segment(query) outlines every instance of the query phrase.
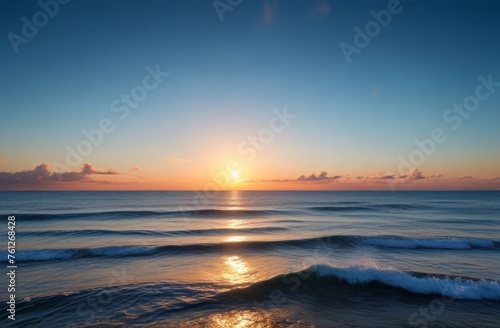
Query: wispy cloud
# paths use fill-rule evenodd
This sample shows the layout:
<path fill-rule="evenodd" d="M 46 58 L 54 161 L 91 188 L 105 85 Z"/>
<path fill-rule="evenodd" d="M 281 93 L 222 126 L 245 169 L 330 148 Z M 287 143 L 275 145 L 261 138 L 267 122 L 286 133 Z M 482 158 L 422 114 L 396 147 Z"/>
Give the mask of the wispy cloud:
<path fill-rule="evenodd" d="M 260 19 L 262 23 L 266 24 L 270 24 L 274 21 L 274 17 L 276 12 L 278 8 L 278 5 L 276 1 L 269 2 L 267 1 L 263 3 L 263 7 Z"/>
<path fill-rule="evenodd" d="M 168 156 L 168 157 L 164 159 L 168 162 L 183 162 L 188 163 L 192 162 L 192 160 L 180 157 L 174 156 Z"/>
<path fill-rule="evenodd" d="M 137 171 L 141 170 L 141 166 L 137 165 L 136 165 L 132 167 L 128 170 L 133 171 Z"/>
<path fill-rule="evenodd" d="M 469 175 L 463 175 L 458 178 L 460 179 L 475 179 L 473 176 Z"/>
<path fill-rule="evenodd" d="M 338 180 L 343 177 L 339 175 L 332 176 L 328 176 L 328 172 L 324 171 L 317 175 L 314 173 L 310 175 L 306 176 L 307 175 L 302 175 L 295 179 L 269 179 L 255 180 L 245 181 L 248 182 L 252 182 L 273 183 L 282 183 L 286 182 L 293 183 L 325 183 Z"/>
<path fill-rule="evenodd" d="M 386 171 L 382 169 L 378 169 L 370 173 L 365 176 L 361 176 L 356 179 L 360 179 L 375 180 L 393 180 L 397 178 L 397 176 L 396 175 Z"/>
<path fill-rule="evenodd" d="M 97 169 L 90 163 L 84 163 L 81 172 L 81 174 L 88 175 L 94 174 L 109 175 L 113 175 L 120 174 L 114 169 L 109 169 L 106 171 L 100 170 L 102 169 Z"/>
<path fill-rule="evenodd" d="M 301 175 L 298 179 L 297 177 L 297 181 L 302 182 L 327 182 L 340 179 L 343 176 L 338 175 L 332 176 L 328 176 L 328 174 L 326 171 L 322 171 L 318 176 L 314 173 L 308 176 Z"/>
<path fill-rule="evenodd" d="M 311 11 L 308 15 L 308 18 L 310 18 L 318 16 L 325 16 L 330 14 L 331 8 L 327 0 L 318 0 L 315 5 Z"/>

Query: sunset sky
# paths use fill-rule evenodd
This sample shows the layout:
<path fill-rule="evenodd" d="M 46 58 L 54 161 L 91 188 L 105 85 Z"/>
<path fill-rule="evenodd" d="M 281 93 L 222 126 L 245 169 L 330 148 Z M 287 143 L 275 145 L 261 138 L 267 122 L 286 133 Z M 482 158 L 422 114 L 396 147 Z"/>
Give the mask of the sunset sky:
<path fill-rule="evenodd" d="M 0 0 L 0 25 L 3 38 L 0 44 L 0 190 L 55 190 L 146 189 L 150 190 L 235 189 L 500 189 L 500 35 L 498 25 L 500 5 L 497 1 L 339 1 L 218 1 L 77 1 L 49 6 L 53 17 L 49 17 L 35 0 L 23 2 Z M 382 26 L 375 18 L 384 19 L 382 10 L 391 16 Z M 357 50 L 346 57 L 345 49 Z M 379 29 L 369 31 L 366 36 L 365 26 Z M 27 22 L 38 31 L 23 27 Z"/>

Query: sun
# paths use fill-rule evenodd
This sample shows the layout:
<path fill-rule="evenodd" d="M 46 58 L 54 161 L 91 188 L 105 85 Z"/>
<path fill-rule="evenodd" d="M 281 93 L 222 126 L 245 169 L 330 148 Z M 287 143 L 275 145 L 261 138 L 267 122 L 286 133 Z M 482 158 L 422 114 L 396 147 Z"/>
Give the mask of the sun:
<path fill-rule="evenodd" d="M 230 174 L 231 176 L 231 180 L 234 181 L 238 181 L 240 177 L 240 175 L 239 171 L 233 170 Z"/>

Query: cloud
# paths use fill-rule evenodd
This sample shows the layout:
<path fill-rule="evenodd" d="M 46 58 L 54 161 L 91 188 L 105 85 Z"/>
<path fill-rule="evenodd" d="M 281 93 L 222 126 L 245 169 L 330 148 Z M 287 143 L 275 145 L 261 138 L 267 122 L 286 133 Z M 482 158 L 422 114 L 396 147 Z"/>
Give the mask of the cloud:
<path fill-rule="evenodd" d="M 263 5 L 263 9 L 261 15 L 261 22 L 265 24 L 270 24 L 273 22 L 275 13 L 278 8 L 278 6 L 277 2 L 273 1 L 274 2 L 269 2 L 265 1 Z"/>
<path fill-rule="evenodd" d="M 327 0 L 321 0 L 317 1 L 311 12 L 308 14 L 308 18 L 310 18 L 318 16 L 325 16 L 330 14 L 331 9 L 329 4 Z"/>
<path fill-rule="evenodd" d="M 475 179 L 475 178 L 469 175 L 463 175 L 459 177 L 457 178 L 459 179 Z"/>
<path fill-rule="evenodd" d="M 392 180 L 396 178 L 396 176 L 394 175 L 386 175 L 382 176 L 376 177 L 374 179 L 388 180 Z"/>
<path fill-rule="evenodd" d="M 115 170 L 110 169 L 106 171 L 95 168 L 91 163 L 84 163 L 80 172 L 69 172 L 57 173 L 52 171 L 50 164 L 46 163 L 42 163 L 34 168 L 33 170 L 27 170 L 15 172 L 0 172 L 0 183 L 4 186 L 33 186 L 48 185 L 63 182 L 96 182 L 101 183 L 104 181 L 96 181 L 89 179 L 89 175 L 115 175 L 120 173 Z"/>
<path fill-rule="evenodd" d="M 413 168 L 413 169 L 408 176 L 407 179 L 410 181 L 421 180 L 426 178 L 423 176 L 421 171 L 417 168 Z"/>
<path fill-rule="evenodd" d="M 370 173 L 365 177 L 364 176 L 365 179 L 374 180 L 392 180 L 396 179 L 396 175 L 391 172 L 386 171 L 382 169 L 378 169 Z M 358 177 L 358 179 L 363 179 L 362 175 L 361 177 Z"/>
<path fill-rule="evenodd" d="M 314 173 L 308 176 L 302 175 L 295 179 L 272 179 L 254 180 L 250 180 L 245 182 L 252 182 L 275 183 L 281 183 L 285 182 L 298 183 L 324 183 L 332 181 L 336 181 L 343 177 L 339 175 L 332 176 L 328 176 L 328 172 L 324 171 L 317 175 Z"/>
<path fill-rule="evenodd" d="M 136 165 L 132 167 L 128 170 L 133 171 L 137 171 L 141 170 L 141 166 L 137 165 Z"/>
<path fill-rule="evenodd" d="M 325 182 L 333 180 L 337 180 L 342 177 L 338 175 L 330 177 L 329 177 L 327 172 L 325 171 L 324 171 L 317 175 L 314 173 L 308 176 L 307 177 L 303 175 L 298 178 L 297 177 L 297 181 L 304 182 Z"/>
<path fill-rule="evenodd" d="M 408 174 L 399 175 L 391 174 L 383 170 L 380 170 L 376 171 L 376 175 L 371 178 L 374 180 L 397 180 L 401 182 L 400 180 L 412 181 L 417 180 L 421 180 L 426 178 L 418 168 L 413 168 L 411 172 Z"/>
<path fill-rule="evenodd" d="M 110 175 L 114 175 L 119 174 L 116 170 L 110 169 L 108 171 L 104 171 L 97 169 L 94 168 L 92 164 L 88 163 L 84 163 L 81 172 L 79 173 L 88 175 L 93 174 Z"/>
<path fill-rule="evenodd" d="M 183 162 L 188 163 L 192 162 L 192 160 L 179 157 L 175 156 L 168 156 L 168 157 L 164 159 L 168 162 Z"/>

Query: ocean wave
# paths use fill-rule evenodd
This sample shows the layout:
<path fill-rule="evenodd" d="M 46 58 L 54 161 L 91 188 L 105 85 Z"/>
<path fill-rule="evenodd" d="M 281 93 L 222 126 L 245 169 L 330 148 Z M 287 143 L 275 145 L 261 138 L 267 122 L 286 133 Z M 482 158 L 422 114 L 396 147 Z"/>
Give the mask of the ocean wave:
<path fill-rule="evenodd" d="M 371 208 L 366 206 L 315 206 L 313 207 L 308 207 L 307 209 L 315 211 L 326 212 L 333 212 L 352 211 L 367 211 L 371 210 Z"/>
<path fill-rule="evenodd" d="M 16 252 L 16 260 L 19 262 L 44 261 L 59 260 L 66 260 L 84 257 L 94 257 L 98 256 L 113 257 L 120 257 L 138 255 L 144 255 L 154 253 L 157 249 L 157 247 L 151 246 L 110 246 L 106 247 L 73 249 L 51 249 L 29 250 L 21 250 Z M 3 257 L 7 258 L 6 253 L 8 252 L 1 252 Z"/>
<path fill-rule="evenodd" d="M 391 210 L 414 210 L 412 209 L 422 210 L 424 207 L 429 208 L 430 206 L 402 204 L 365 204 L 361 206 L 340 206 L 339 207 L 337 203 L 335 206 L 316 206 L 308 207 L 307 209 L 315 211 L 328 212 L 358 211 L 368 211 Z"/>
<path fill-rule="evenodd" d="M 249 249 L 256 251 L 266 251 L 271 249 L 293 247 L 308 249 L 330 245 L 336 247 L 353 247 L 366 246 L 386 248 L 417 249 L 473 250 L 500 250 L 500 242 L 495 240 L 466 238 L 416 238 L 381 236 L 351 236 L 338 235 L 317 238 L 297 239 L 266 241 L 251 241 L 177 245 L 139 246 L 113 246 L 93 248 L 61 249 L 18 250 L 15 257 L 19 261 L 39 261 L 62 260 L 85 257 L 114 257 L 155 254 L 179 255 L 196 253 L 213 252 L 230 249 L 234 250 Z M 0 254 L 1 258 L 7 259 L 7 252 L 3 250 Z"/>
<path fill-rule="evenodd" d="M 217 209 L 200 209 L 196 210 L 157 211 L 116 211 L 94 212 L 71 213 L 51 214 L 14 214 L 19 221 L 38 221 L 59 220 L 82 219 L 94 219 L 98 220 L 107 219 L 122 219 L 145 218 L 158 218 L 181 217 L 236 217 L 238 216 L 247 217 L 277 215 L 293 215 L 298 213 L 294 211 L 276 210 L 239 210 Z"/>
<path fill-rule="evenodd" d="M 318 277 L 332 277 L 346 282 L 351 285 L 364 285 L 372 283 L 377 283 L 397 288 L 401 288 L 409 292 L 417 294 L 437 294 L 456 299 L 467 299 L 476 300 L 483 299 L 500 300 L 500 285 L 499 281 L 480 280 L 463 277 L 456 277 L 440 276 L 425 274 L 415 274 L 410 272 L 387 270 L 371 267 L 356 266 L 354 267 L 338 267 L 322 264 L 311 266 L 310 271 L 314 272 Z"/>
<path fill-rule="evenodd" d="M 413 249 L 423 248 L 430 249 L 466 250 L 467 249 L 494 249 L 500 247 L 500 243 L 496 241 L 487 239 L 464 238 L 460 237 L 448 238 L 415 238 L 399 237 L 393 236 L 395 237 L 354 237 L 363 245 L 390 248 Z"/>
<path fill-rule="evenodd" d="M 417 206 L 405 204 L 366 204 L 355 202 L 340 202 L 332 205 L 313 206 L 293 209 L 294 210 L 274 209 L 216 209 L 212 208 L 196 209 L 153 211 L 136 210 L 116 211 L 88 212 L 60 213 L 46 213 L 36 214 L 28 213 L 15 215 L 20 221 L 39 221 L 60 220 L 83 219 L 122 219 L 145 218 L 195 217 L 233 217 L 237 216 L 248 217 L 260 217 L 276 215 L 282 215 L 293 216 L 304 213 L 304 211 L 323 212 L 365 211 L 371 211 L 390 210 L 395 209 L 400 210 L 423 209 L 422 205 Z"/>
<path fill-rule="evenodd" d="M 401 290 L 416 295 L 441 295 L 450 299 L 473 300 L 487 299 L 496 301 L 500 301 L 500 282 L 495 280 L 477 279 L 468 277 L 440 275 L 383 269 L 369 266 L 349 266 L 343 267 L 324 264 L 317 264 L 298 272 L 290 272 L 279 275 L 267 280 L 256 282 L 243 288 L 234 289 L 225 293 L 231 297 L 245 298 L 252 297 L 261 299 L 277 290 L 291 295 L 304 293 L 313 293 L 316 297 L 318 292 L 325 296 L 331 296 L 337 298 L 343 296 L 352 297 L 353 293 L 372 294 L 377 298 L 392 297 Z"/>
<path fill-rule="evenodd" d="M 26 231 L 19 232 L 19 236 L 26 237 L 50 236 L 59 237 L 106 236 L 128 236 L 151 237 L 167 237 L 186 236 L 209 235 L 245 234 L 258 233 L 269 233 L 279 231 L 285 231 L 289 228 L 268 226 L 270 227 L 241 228 L 241 229 L 220 228 L 208 229 L 178 230 L 167 231 L 151 230 L 107 230 L 103 229 L 65 230 Z"/>

